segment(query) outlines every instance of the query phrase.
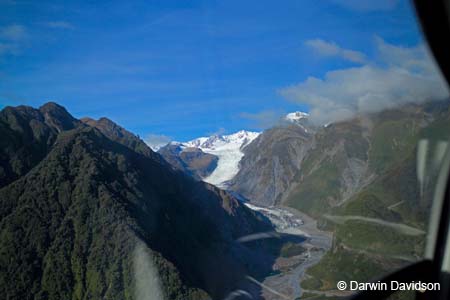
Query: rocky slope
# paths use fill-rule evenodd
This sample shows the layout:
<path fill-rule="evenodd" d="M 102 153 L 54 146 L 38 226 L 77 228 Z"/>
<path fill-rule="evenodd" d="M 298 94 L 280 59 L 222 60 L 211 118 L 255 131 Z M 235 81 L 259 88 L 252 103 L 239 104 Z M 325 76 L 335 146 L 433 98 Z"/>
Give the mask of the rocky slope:
<path fill-rule="evenodd" d="M 208 137 L 202 137 L 183 143 L 172 143 L 162 148 L 158 151 L 165 159 L 177 169 L 182 170 L 194 177 L 222 188 L 227 188 L 231 179 L 239 172 L 239 163 L 244 155 L 244 150 L 260 133 L 246 131 L 242 130 L 233 134 L 227 135 L 215 135 Z"/>
<path fill-rule="evenodd" d="M 212 173 L 217 166 L 218 161 L 218 157 L 212 154 L 203 152 L 201 149 L 193 147 L 184 147 L 178 143 L 171 143 L 159 149 L 158 152 L 166 161 L 176 169 L 182 171 L 196 179 L 199 180 L 208 176 Z"/>
<path fill-rule="evenodd" d="M 344 204 L 368 185 L 376 182 L 393 170 L 397 170 L 408 164 L 413 164 L 410 168 L 414 167 L 418 141 L 422 138 L 426 138 L 425 132 L 429 131 L 434 125 L 447 117 L 448 104 L 440 102 L 421 105 L 408 105 L 397 109 L 393 109 L 374 114 L 360 116 L 351 120 L 330 125 L 317 131 L 314 137 L 314 145 L 304 159 L 302 163 L 302 167 L 296 175 L 288 192 L 282 200 L 304 211 L 316 216 Z M 416 181 L 417 177 L 413 168 L 410 177 Z"/>
<path fill-rule="evenodd" d="M 302 284 L 304 290 L 324 292 L 335 289 L 338 280 L 367 282 L 375 278 L 418 260 L 423 256 L 426 227 L 434 185 L 442 156 L 448 144 L 450 121 L 450 104 L 447 100 L 427 102 L 423 104 L 410 104 L 376 113 L 359 115 L 350 120 L 313 128 L 308 124 L 306 114 L 289 114 L 287 120 L 291 123 L 277 126 L 266 131 L 245 148 L 238 173 L 229 187 L 253 203 L 266 206 L 279 205 L 289 206 L 304 212 L 318 220 L 321 228 L 333 232 L 334 236 L 332 248 L 319 263 L 308 270 Z"/>
<path fill-rule="evenodd" d="M 306 131 L 304 127 L 293 124 L 287 124 L 266 130 L 243 150 L 244 155 L 239 164 L 239 171 L 230 183 L 229 189 L 248 199 L 254 203 L 267 206 L 275 204 L 282 196 L 299 170 L 304 157 L 312 146 L 313 142 L 312 133 Z"/>
<path fill-rule="evenodd" d="M 265 132 L 246 148 L 246 153 L 241 162 L 241 168 L 232 185 L 232 189 L 243 194 L 256 203 L 268 205 L 279 204 L 293 207 L 318 219 L 322 227 L 333 232 L 335 236 L 332 249 L 319 264 L 308 271 L 308 279 L 304 283 L 306 290 L 325 290 L 335 288 L 337 280 L 352 280 L 367 281 L 420 258 L 424 247 L 424 237 L 428 214 L 431 204 L 433 186 L 439 165 L 439 158 L 445 150 L 450 135 L 447 130 L 450 124 L 449 101 L 441 101 L 422 104 L 410 104 L 376 113 L 357 116 L 353 119 L 306 132 L 301 128 L 283 127 L 279 126 Z M 421 167 L 417 168 L 419 142 L 422 146 Z"/>
<path fill-rule="evenodd" d="M 308 271 L 309 279 L 302 284 L 308 289 L 330 289 L 340 280 L 350 280 L 366 281 L 392 271 L 419 259 L 423 256 L 426 226 L 441 155 L 449 137 L 450 116 L 448 102 L 436 102 L 423 105 L 411 105 L 368 116 L 366 120 L 361 119 L 333 125 L 340 128 L 345 136 L 355 135 L 351 140 L 343 139 L 333 140 L 337 129 L 330 128 L 330 133 L 322 133 L 334 142 L 325 148 L 323 154 L 319 154 L 310 159 L 302 173 L 298 175 L 296 185 L 287 197 L 287 204 L 307 212 L 321 220 L 323 226 L 335 233 L 333 248 L 320 263 Z M 361 125 L 363 135 L 348 127 L 350 123 Z M 427 147 L 419 159 L 417 153 L 419 143 Z M 359 161 L 357 166 L 351 164 L 352 161 Z M 336 143 L 343 145 L 336 149 Z"/>
<path fill-rule="evenodd" d="M 271 230 L 271 226 L 259 215 L 242 205 L 228 194 L 208 184 L 194 180 L 181 172 L 175 171 L 156 154 L 144 149 L 144 144 L 130 136 L 118 126 L 107 120 L 81 122 L 73 118 L 61 107 L 51 102 L 37 110 L 29 107 L 5 108 L 1 113 L 0 131 L 7 134 L 1 145 L 3 177 L 0 200 L 0 293 L 7 299 L 135 299 L 150 291 L 159 299 L 220 299 L 236 288 L 244 288 L 245 275 L 259 273 L 265 269 L 255 260 L 251 249 L 235 242 L 238 237 L 256 232 Z"/>

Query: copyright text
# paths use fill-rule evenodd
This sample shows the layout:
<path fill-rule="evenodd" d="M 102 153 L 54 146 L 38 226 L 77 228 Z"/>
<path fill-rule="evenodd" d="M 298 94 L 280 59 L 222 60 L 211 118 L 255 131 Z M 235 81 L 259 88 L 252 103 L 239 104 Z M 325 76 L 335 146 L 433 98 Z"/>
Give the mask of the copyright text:
<path fill-rule="evenodd" d="M 342 291 L 345 290 L 353 291 L 376 290 L 381 290 L 404 291 L 436 291 L 440 290 L 440 283 L 431 283 L 423 282 L 419 281 L 407 282 L 406 283 L 397 281 L 385 282 L 374 282 L 366 283 L 355 281 L 351 281 L 347 282 L 343 281 L 339 281 L 337 284 L 337 288 Z"/>

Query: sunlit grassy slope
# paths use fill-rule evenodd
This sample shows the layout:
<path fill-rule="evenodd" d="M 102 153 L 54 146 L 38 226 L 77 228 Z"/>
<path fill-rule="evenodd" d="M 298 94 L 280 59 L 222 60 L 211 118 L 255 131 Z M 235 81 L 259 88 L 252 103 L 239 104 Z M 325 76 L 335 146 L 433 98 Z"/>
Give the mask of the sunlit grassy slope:
<path fill-rule="evenodd" d="M 448 105 L 441 103 L 430 103 L 420 106 L 414 105 L 371 115 L 323 128 L 317 135 L 315 147 L 303 162 L 301 170 L 296 177 L 296 184 L 285 200 L 287 204 L 316 217 L 323 228 L 335 232 L 332 250 L 324 256 L 321 262 L 307 271 L 307 278 L 301 285 L 306 289 L 319 290 L 335 289 L 338 280 L 356 280 L 364 282 L 378 277 L 420 258 L 423 252 L 428 213 L 431 205 L 433 181 L 436 177 L 436 166 L 433 166 L 433 157 L 439 142 L 446 141 L 450 135 L 448 131 L 450 127 Z M 416 162 L 417 142 L 422 139 L 429 139 L 426 169 L 429 179 L 423 182 L 422 192 L 417 177 Z"/>

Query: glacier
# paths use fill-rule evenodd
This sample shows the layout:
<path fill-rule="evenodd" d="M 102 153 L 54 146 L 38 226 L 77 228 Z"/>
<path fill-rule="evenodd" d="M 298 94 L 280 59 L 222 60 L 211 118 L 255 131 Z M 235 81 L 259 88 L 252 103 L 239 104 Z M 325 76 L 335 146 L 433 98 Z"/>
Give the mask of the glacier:
<path fill-rule="evenodd" d="M 181 144 L 182 147 L 193 147 L 201 149 L 203 152 L 215 155 L 219 158 L 217 168 L 207 177 L 203 178 L 203 181 L 210 183 L 221 188 L 227 188 L 227 182 L 233 178 L 239 172 L 239 163 L 244 155 L 242 149 L 258 137 L 260 133 L 256 132 L 242 130 L 233 134 L 227 135 L 214 135 L 210 137 L 201 137 Z"/>

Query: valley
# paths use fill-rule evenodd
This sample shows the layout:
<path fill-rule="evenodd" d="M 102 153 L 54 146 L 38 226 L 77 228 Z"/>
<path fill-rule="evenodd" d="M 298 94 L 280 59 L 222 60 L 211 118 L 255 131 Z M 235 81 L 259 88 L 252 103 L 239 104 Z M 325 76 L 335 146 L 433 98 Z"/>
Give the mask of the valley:
<path fill-rule="evenodd" d="M 336 282 L 343 279 L 367 281 L 400 268 L 422 257 L 426 219 L 430 205 L 431 180 L 421 187 L 417 176 L 416 161 L 416 146 L 420 139 L 428 138 L 430 129 L 434 134 L 429 141 L 431 150 L 443 140 L 447 140 L 447 133 L 434 128 L 449 123 L 448 104 L 444 102 L 429 102 L 419 105 L 412 104 L 372 114 L 364 114 L 348 120 L 320 127 L 308 123 L 308 115 L 297 112 L 288 114 L 287 121 L 264 131 L 250 143 L 240 147 L 241 156 L 235 158 L 233 171 L 234 176 L 224 184 L 212 183 L 229 191 L 243 201 L 247 207 L 266 216 L 274 224 L 275 231 L 255 233 L 238 239 L 244 243 L 258 240 L 281 241 L 282 246 L 273 258 L 272 273 L 262 278 L 251 280 L 261 288 L 261 294 L 264 299 L 297 299 L 304 293 L 315 299 L 324 299 L 328 297 L 343 297 L 348 294 L 336 290 Z M 429 178 L 434 178 L 436 170 L 434 162 L 425 168 Z M 431 162 L 436 159 L 431 156 L 422 158 Z"/>
<path fill-rule="evenodd" d="M 432 180 L 438 170 L 434 150 L 447 136 L 447 131 L 434 129 L 449 126 L 448 104 L 430 102 L 425 105 L 411 105 L 318 128 L 309 124 L 305 114 L 294 114 L 295 119 L 260 133 L 243 131 L 228 135 L 215 135 L 181 143 L 173 142 L 154 152 L 140 138 L 108 119 L 77 119 L 56 103 L 48 103 L 38 108 L 22 106 L 5 108 L 0 113 L 0 130 L 5 138 L 0 143 L 0 196 L 3 202 L 0 211 L 0 230 L 5 238 L 0 247 L 0 260 L 10 263 L 10 269 L 0 273 L 0 285 L 7 296 L 21 299 L 29 289 L 42 298 L 58 299 L 81 295 L 101 299 L 107 289 L 111 299 L 129 299 L 135 288 L 136 267 L 132 264 L 134 245 L 140 244 L 156 266 L 165 299 L 231 299 L 242 297 L 265 300 L 334 297 L 347 296 L 335 288 L 338 280 L 366 281 L 399 268 L 423 256 L 425 226 L 430 205 L 432 181 L 418 181 L 416 162 L 416 144 L 432 130 L 435 140 L 429 140 L 430 154 L 422 170 Z M 20 286 L 15 285 L 22 273 L 29 274 Z M 69 277 L 71 284 L 54 286 L 52 282 L 65 283 Z M 34 260 L 33 271 L 25 261 Z M 410 128 L 409 135 L 404 134 L 404 128 Z"/>
<path fill-rule="evenodd" d="M 347 300 L 357 293 L 350 282 L 372 283 L 399 272 L 399 286 L 418 273 L 430 279 L 445 279 L 445 240 L 446 184 L 450 154 L 450 74 L 446 67 L 446 43 L 434 23 L 446 30 L 448 5 L 437 0 L 437 13 L 423 1 L 386 0 L 274 1 L 44 1 L 0 0 L 0 168 L 0 300 Z M 423 272 L 427 262 L 410 272 L 409 266 L 432 258 L 432 272 Z M 420 299 L 450 298 L 445 293 L 439 297 L 418 294 Z M 388 300 L 412 300 L 401 295 L 391 295 Z"/>
<path fill-rule="evenodd" d="M 290 239 L 293 241 L 288 243 L 289 246 L 283 249 L 273 265 L 274 274 L 267 277 L 261 282 L 252 280 L 261 287 L 263 299 L 269 300 L 282 299 L 298 299 L 302 293 L 300 282 L 305 276 L 306 269 L 318 263 L 323 256 L 331 247 L 332 237 L 331 233 L 319 230 L 317 227 L 317 221 L 295 209 L 281 206 L 269 207 L 258 206 L 253 204 L 245 203 L 246 206 L 265 215 L 274 225 L 277 234 L 271 234 L 267 233 L 254 238 L 277 238 L 282 239 L 289 235 L 301 237 L 301 239 Z"/>

